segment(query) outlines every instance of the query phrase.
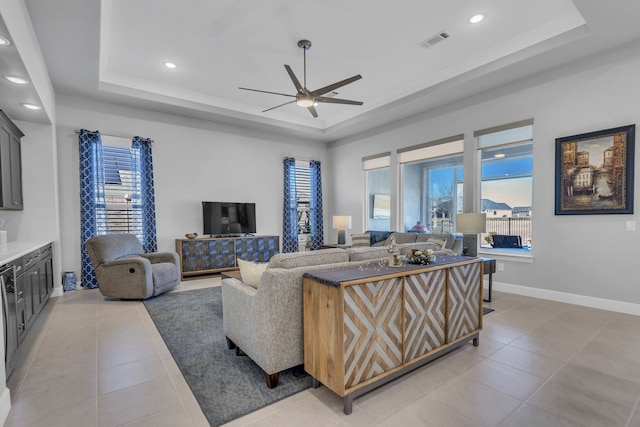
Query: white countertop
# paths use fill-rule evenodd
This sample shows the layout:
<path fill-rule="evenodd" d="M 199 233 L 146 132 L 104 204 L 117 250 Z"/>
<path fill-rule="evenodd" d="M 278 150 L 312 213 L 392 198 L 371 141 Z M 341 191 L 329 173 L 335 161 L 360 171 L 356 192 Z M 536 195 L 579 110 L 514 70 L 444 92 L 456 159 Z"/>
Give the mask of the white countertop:
<path fill-rule="evenodd" d="M 3 265 L 48 244 L 53 242 L 49 240 L 35 240 L 31 241 L 27 241 L 0 243 L 0 265 Z"/>

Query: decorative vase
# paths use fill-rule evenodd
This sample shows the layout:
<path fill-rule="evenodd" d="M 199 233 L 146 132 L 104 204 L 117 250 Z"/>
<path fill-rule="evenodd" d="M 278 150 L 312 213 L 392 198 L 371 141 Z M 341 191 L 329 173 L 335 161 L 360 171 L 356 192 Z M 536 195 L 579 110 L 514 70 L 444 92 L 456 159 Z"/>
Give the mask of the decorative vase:
<path fill-rule="evenodd" d="M 75 275 L 73 271 L 68 271 L 64 273 L 63 282 L 63 289 L 65 292 L 68 291 L 72 291 L 76 289 L 76 279 Z"/>

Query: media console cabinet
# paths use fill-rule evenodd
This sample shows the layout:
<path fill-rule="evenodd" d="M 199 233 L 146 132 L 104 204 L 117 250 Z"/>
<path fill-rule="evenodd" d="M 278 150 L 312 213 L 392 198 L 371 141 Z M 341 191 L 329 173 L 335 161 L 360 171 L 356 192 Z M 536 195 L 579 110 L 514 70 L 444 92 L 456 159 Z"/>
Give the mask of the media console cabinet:
<path fill-rule="evenodd" d="M 271 257 L 279 252 L 279 236 L 242 236 L 240 237 L 228 237 L 185 239 L 176 239 L 176 251 L 180 259 L 181 273 L 183 279 L 189 276 L 217 273 L 238 268 L 237 259 L 259 262 L 267 262 Z"/>
<path fill-rule="evenodd" d="M 437 263 L 427 266 L 407 266 L 396 268 L 381 266 L 309 273 L 305 274 L 303 289 L 304 319 L 304 368 L 314 379 L 315 386 L 319 382 L 343 398 L 344 414 L 351 414 L 353 399 L 471 341 L 476 347 L 479 343 L 479 332 L 482 327 L 482 259 L 451 256 L 438 258 Z"/>

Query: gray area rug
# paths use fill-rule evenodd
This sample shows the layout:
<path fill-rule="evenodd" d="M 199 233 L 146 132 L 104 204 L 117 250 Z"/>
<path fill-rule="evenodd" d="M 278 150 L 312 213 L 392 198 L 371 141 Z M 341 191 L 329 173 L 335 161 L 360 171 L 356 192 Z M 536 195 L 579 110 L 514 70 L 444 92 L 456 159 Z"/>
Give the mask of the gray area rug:
<path fill-rule="evenodd" d="M 197 290 L 168 293 L 144 301 L 145 306 L 192 391 L 211 426 L 218 426 L 306 389 L 312 387 L 312 378 L 306 374 L 301 366 L 280 373 L 278 386 L 273 389 L 268 389 L 261 369 L 246 356 L 236 356 L 235 350 L 228 350 L 223 332 L 221 292 L 220 286 Z"/>

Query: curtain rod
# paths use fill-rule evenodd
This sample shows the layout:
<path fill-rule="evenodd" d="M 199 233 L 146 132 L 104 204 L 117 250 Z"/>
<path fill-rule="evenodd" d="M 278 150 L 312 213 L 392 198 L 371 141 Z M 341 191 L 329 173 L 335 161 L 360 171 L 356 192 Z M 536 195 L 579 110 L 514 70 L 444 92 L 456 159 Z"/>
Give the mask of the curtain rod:
<path fill-rule="evenodd" d="M 99 134 L 106 136 L 120 138 L 128 139 L 132 140 L 134 138 L 128 136 L 118 135 L 103 133 L 102 132 Z M 149 138 L 141 138 L 144 139 L 148 139 L 152 144 L 154 141 L 154 140 Z M 79 135 L 80 129 L 75 129 L 75 133 Z M 94 134 L 99 131 L 87 131 L 91 134 Z"/>
<path fill-rule="evenodd" d="M 289 155 L 284 155 L 283 158 L 292 158 L 296 160 L 297 161 L 301 161 L 305 162 L 316 161 L 321 162 L 321 160 L 317 158 L 307 158 L 297 157 Z"/>

